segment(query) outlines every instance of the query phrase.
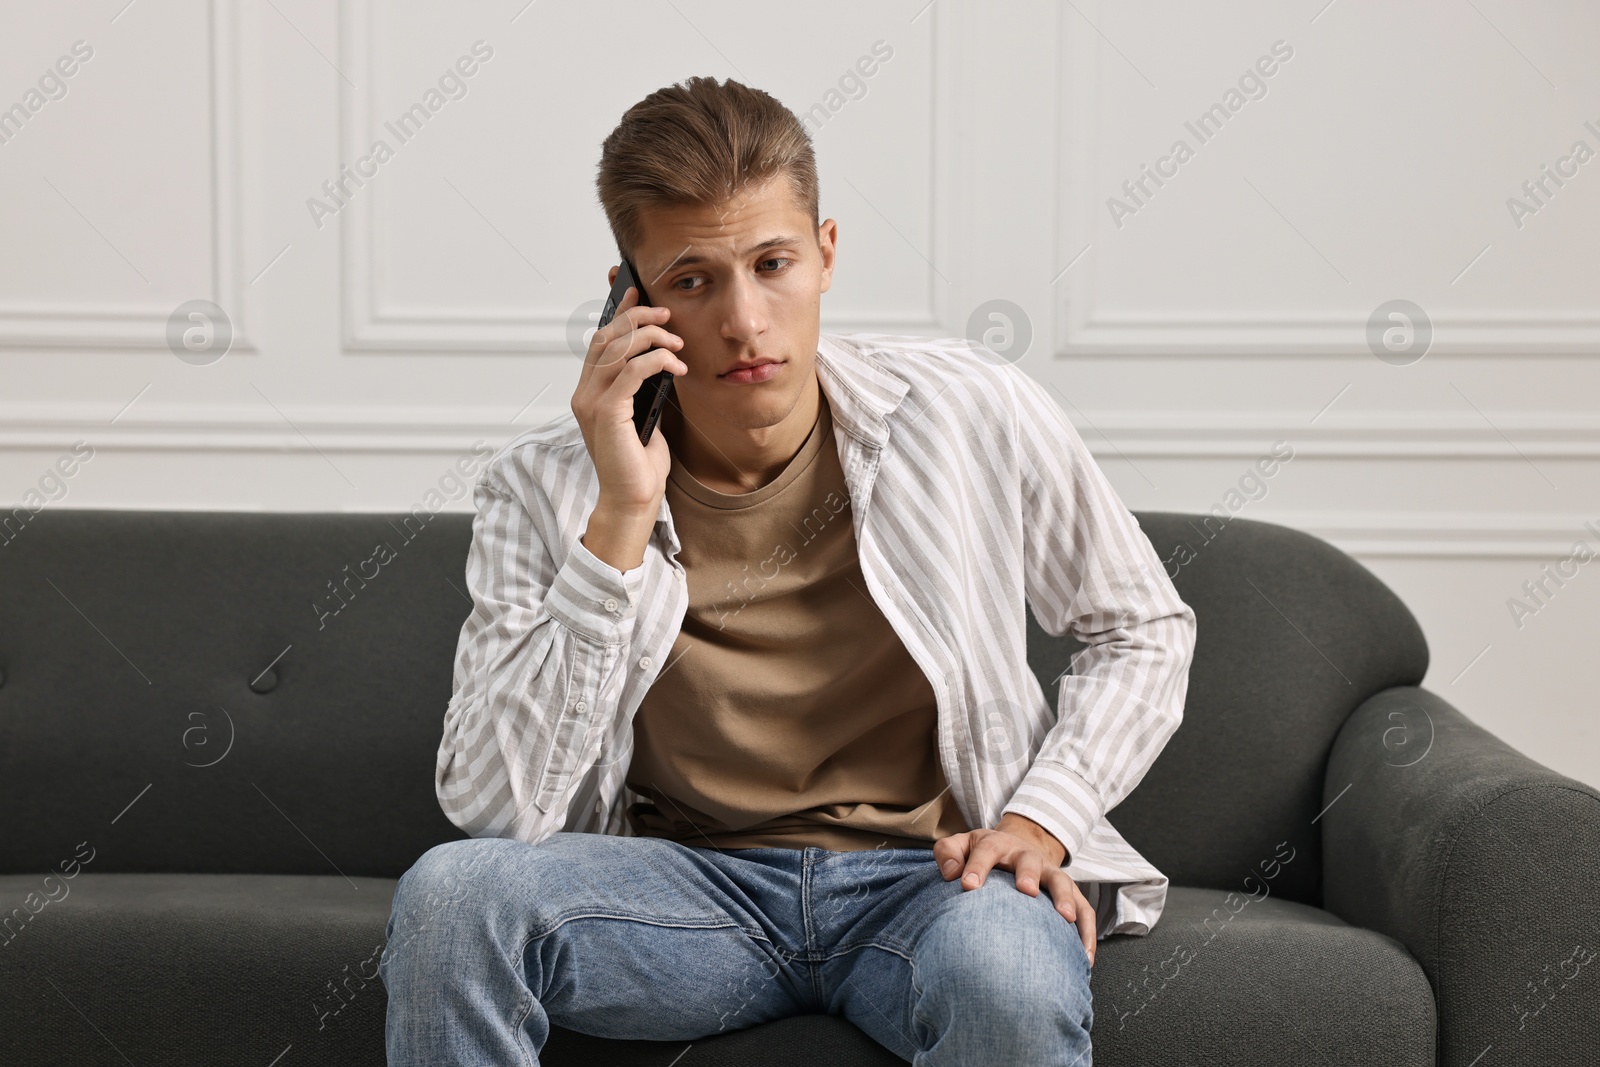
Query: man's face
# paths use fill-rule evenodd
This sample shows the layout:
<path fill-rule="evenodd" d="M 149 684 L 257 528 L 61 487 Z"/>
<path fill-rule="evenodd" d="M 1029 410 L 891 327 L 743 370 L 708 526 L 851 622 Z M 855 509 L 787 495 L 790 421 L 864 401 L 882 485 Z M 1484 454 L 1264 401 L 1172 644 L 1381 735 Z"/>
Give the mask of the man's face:
<path fill-rule="evenodd" d="M 820 295 L 830 287 L 837 224 L 830 219 L 814 230 L 809 216 L 794 204 L 787 175 L 780 175 L 715 207 L 664 207 L 645 212 L 642 241 L 632 257 L 652 304 L 671 309 L 665 328 L 685 341 L 679 356 L 689 369 L 674 381 L 675 399 L 686 420 L 702 432 L 715 436 L 730 429 L 751 430 L 776 426 L 794 411 L 814 373 L 820 324 Z M 742 382 L 726 373 L 736 365 L 761 360 L 782 361 L 765 380 Z"/>

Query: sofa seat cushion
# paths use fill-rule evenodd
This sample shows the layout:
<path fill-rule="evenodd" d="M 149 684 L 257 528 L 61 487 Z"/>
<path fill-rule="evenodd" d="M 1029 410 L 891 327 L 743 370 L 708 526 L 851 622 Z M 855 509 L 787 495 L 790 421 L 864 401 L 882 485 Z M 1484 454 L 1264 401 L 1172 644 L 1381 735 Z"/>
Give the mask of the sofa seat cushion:
<path fill-rule="evenodd" d="M 376 971 L 396 882 L 390 879 L 311 875 L 84 873 L 65 883 L 67 894 L 42 905 L 41 875 L 0 875 L 0 919 L 11 918 L 0 937 L 0 1012 L 13 1023 L 0 1029 L 0 1063 L 22 1065 L 67 1062 L 85 1065 L 271 1063 L 383 1067 L 386 995 Z M 1256 1065 L 1281 1063 L 1433 1065 L 1435 1024 L 1433 995 L 1420 968 L 1397 942 L 1304 904 L 1174 886 L 1163 918 L 1148 937 L 1114 937 L 1101 943 L 1093 980 L 1097 1067 L 1192 1063 Z M 554 1027 L 542 1060 L 552 1067 L 588 1063 L 698 1067 L 752 1063 L 864 1067 L 900 1062 L 842 1019 L 804 1015 L 692 1043 L 612 1042 Z"/>
<path fill-rule="evenodd" d="M 1093 975 L 1095 1067 L 1193 1063 L 1217 1067 L 1276 1064 L 1363 1065 L 1381 1063 L 1391 1067 L 1434 1067 L 1437 1017 L 1432 989 L 1421 967 L 1396 939 L 1348 924 L 1326 910 L 1269 896 L 1257 898 L 1238 891 L 1170 886 L 1164 913 L 1149 936 L 1115 936 L 1100 943 Z"/>
<path fill-rule="evenodd" d="M 383 1067 L 384 988 L 376 976 L 396 880 L 335 875 L 131 874 L 82 872 L 69 881 L 34 875 L 0 875 L 0 1015 L 16 1024 L 0 1027 L 0 1064 L 70 1063 L 82 1065 L 272 1063 L 289 1048 L 280 1065 L 323 1063 Z M 19 926 L 17 913 L 31 893 L 37 913 Z M 59 896 L 41 907 L 43 885 Z"/>

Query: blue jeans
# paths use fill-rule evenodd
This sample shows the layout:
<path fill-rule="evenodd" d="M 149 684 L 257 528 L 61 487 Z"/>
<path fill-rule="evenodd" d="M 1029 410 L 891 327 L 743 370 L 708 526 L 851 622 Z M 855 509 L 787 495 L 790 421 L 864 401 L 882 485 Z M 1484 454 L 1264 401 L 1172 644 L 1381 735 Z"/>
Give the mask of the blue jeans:
<path fill-rule="evenodd" d="M 833 852 L 818 847 L 717 850 L 656 838 L 560 832 L 535 845 L 501 837 L 459 840 L 431 848 L 399 879 L 379 970 L 388 995 L 386 1042 L 390 1067 L 455 1064 L 536 1065 L 552 1024 L 607 1038 L 689 1041 L 798 1014 L 840 1014 L 904 1060 L 927 1067 L 994 1063 L 1091 1067 L 1090 962 L 1077 930 L 1041 891 L 1037 898 L 1018 891 L 1012 873 L 995 867 L 976 890 L 942 878 L 927 847 Z"/>

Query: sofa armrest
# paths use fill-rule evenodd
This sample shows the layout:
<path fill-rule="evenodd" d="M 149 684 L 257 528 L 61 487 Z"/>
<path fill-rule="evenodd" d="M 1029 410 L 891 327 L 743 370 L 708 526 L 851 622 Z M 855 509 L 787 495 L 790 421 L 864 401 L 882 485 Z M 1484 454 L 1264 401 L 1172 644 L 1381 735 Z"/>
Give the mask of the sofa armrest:
<path fill-rule="evenodd" d="M 1419 962 L 1433 986 L 1440 1028 L 1438 1063 L 1444 1067 L 1535 1065 L 1584 1062 L 1600 1045 L 1600 793 L 1519 753 L 1425 688 L 1395 687 L 1376 694 L 1354 711 L 1335 740 L 1324 784 L 1322 823 L 1324 907 L 1346 921 L 1399 939 Z"/>

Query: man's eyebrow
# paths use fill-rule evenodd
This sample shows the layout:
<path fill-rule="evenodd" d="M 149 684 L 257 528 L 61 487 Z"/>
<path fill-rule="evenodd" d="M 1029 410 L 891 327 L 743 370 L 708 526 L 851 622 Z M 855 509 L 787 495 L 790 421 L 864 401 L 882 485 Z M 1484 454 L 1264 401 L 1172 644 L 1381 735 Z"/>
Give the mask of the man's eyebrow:
<path fill-rule="evenodd" d="M 799 245 L 804 240 L 799 236 L 783 235 L 770 238 L 755 245 L 741 253 L 738 258 L 743 259 L 770 248 L 788 245 Z M 662 273 L 677 267 L 699 264 L 708 262 L 704 256 L 697 254 L 688 254 L 674 259 Z"/>

